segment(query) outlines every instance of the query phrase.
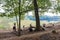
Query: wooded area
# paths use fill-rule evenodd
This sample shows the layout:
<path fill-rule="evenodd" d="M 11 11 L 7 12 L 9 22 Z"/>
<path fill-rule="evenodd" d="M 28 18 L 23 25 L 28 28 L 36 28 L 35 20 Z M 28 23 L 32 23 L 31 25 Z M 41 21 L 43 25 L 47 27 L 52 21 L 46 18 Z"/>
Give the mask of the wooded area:
<path fill-rule="evenodd" d="M 15 17 L 16 18 L 16 22 L 18 29 L 17 33 L 18 31 L 18 36 L 21 36 L 21 20 L 24 19 L 25 14 L 27 13 L 28 15 L 28 12 L 33 11 L 34 11 L 33 14 L 36 20 L 35 19 L 36 25 L 34 32 L 43 31 L 47 30 L 40 25 L 40 21 L 39 16 L 44 15 L 44 12 L 48 12 L 48 10 L 52 9 L 52 11 L 49 11 L 53 13 L 53 14 L 56 13 L 56 14 L 60 13 L 60 0 L 54 0 L 56 1 L 50 0 L 0 0 L 0 4 L 2 4 L 2 8 L 3 6 L 2 10 L 3 8 L 4 12 L 0 12 L 0 17 L 6 17 L 4 16 L 11 18 Z M 53 4 L 52 2 L 57 2 Z M 19 20 L 18 18 L 19 16 Z"/>

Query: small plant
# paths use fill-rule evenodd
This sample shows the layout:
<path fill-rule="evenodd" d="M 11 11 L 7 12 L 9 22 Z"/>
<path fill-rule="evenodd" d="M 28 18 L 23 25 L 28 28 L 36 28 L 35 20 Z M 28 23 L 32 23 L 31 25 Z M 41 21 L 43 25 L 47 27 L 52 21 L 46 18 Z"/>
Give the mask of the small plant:
<path fill-rule="evenodd" d="M 57 33 L 56 30 L 52 30 L 52 33 Z"/>

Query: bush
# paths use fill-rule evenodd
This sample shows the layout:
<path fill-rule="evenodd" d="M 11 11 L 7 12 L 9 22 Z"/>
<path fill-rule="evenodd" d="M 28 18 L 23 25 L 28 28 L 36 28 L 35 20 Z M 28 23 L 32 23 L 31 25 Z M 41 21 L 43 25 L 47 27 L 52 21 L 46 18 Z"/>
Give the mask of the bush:
<path fill-rule="evenodd" d="M 56 30 L 52 30 L 52 33 L 57 33 Z"/>

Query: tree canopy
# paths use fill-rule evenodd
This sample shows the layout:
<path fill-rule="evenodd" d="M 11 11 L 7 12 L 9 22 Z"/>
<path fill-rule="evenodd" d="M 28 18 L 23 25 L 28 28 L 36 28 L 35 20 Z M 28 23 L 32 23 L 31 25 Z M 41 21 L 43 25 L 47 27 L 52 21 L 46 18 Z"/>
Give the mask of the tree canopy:
<path fill-rule="evenodd" d="M 14 12 L 15 13 L 18 15 L 19 10 L 18 9 L 19 5 L 19 1 L 17 0 L 5 0 L 2 2 L 5 2 L 5 4 L 3 6 L 6 14 L 4 14 L 5 16 L 8 12 L 8 17 L 10 15 L 14 16 Z M 20 11 L 23 16 L 26 12 L 34 10 L 33 4 L 33 0 L 21 0 L 21 6 L 20 7 L 21 11 Z M 37 0 L 39 10 L 40 9 L 41 9 L 40 12 L 44 12 L 48 10 L 51 6 L 51 4 L 50 0 Z M 3 4 L 4 3 L 2 3 L 2 4 Z"/>

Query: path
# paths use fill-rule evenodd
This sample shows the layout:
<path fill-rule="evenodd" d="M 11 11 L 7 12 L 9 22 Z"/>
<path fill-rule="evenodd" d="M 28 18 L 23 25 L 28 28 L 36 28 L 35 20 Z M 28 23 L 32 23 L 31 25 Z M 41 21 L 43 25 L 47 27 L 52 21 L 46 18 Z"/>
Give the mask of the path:
<path fill-rule="evenodd" d="M 42 32 L 39 32 L 31 34 L 23 35 L 19 37 L 16 36 L 14 37 L 2 39 L 0 40 L 6 40 L 4 39 L 9 40 L 16 40 L 14 39 L 19 40 L 20 39 L 27 38 L 34 37 L 43 35 L 44 34 L 51 33 L 51 31 L 46 31 Z M 56 31 L 60 32 L 60 28 L 59 30 Z"/>
<path fill-rule="evenodd" d="M 13 38 L 14 37 L 18 37 L 12 32 L 8 31 L 2 32 L 4 31 L 0 32 L 0 40 L 4 39 L 8 39 L 12 37 Z M 30 36 L 29 37 L 35 36 L 38 35 L 36 36 L 42 35 L 48 33 L 50 33 L 52 30 L 51 29 L 49 30 L 38 32 L 36 32 L 32 34 L 33 33 L 29 33 L 25 35 L 25 34 L 19 37 L 22 38 Z M 59 31 L 60 31 L 60 29 L 56 30 Z"/>

